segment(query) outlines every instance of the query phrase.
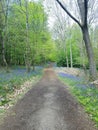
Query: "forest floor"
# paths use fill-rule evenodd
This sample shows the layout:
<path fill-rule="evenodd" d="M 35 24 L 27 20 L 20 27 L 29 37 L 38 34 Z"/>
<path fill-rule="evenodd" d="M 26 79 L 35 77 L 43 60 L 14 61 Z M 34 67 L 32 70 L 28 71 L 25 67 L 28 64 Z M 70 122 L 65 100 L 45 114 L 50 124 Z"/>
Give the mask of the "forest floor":
<path fill-rule="evenodd" d="M 77 102 L 74 97 L 70 94 L 66 86 L 62 83 L 60 81 L 57 77 L 54 71 L 50 68 L 46 69 L 45 68 L 44 74 L 40 81 L 35 85 L 32 88 L 28 93 L 26 93 L 24 97 L 20 100 L 17 103 L 10 111 L 5 119 L 3 124 L 0 126 L 0 130 L 96 130 L 93 123 L 81 107 Z"/>

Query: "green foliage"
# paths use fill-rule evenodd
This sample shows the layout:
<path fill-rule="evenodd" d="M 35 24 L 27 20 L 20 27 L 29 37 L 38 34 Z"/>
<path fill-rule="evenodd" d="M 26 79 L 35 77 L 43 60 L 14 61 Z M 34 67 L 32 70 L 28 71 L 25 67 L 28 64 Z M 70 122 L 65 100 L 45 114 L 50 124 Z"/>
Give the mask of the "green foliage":
<path fill-rule="evenodd" d="M 57 66 L 60 66 L 58 67 L 62 66 L 65 67 L 63 66 L 67 66 L 66 60 L 66 56 L 64 52 L 60 50 L 58 55 L 57 62 Z"/>
<path fill-rule="evenodd" d="M 57 41 L 56 39 L 57 48 L 58 47 L 57 49 L 59 50 L 57 63 L 59 67 L 60 66 L 67 66 L 67 59 L 68 61 L 69 66 L 71 66 L 71 54 L 72 56 L 72 62 L 74 67 L 84 67 L 84 64 L 87 68 L 88 67 L 88 63 L 86 54 L 85 53 L 85 49 L 84 44 L 82 40 L 82 35 L 80 29 L 76 26 L 78 25 L 74 25 L 70 28 L 66 28 L 67 31 L 65 35 L 66 35 L 65 40 L 65 41 L 64 43 L 61 39 L 60 41 L 60 37 Z"/>
<path fill-rule="evenodd" d="M 26 12 L 26 4 L 24 0 L 22 1 L 21 2 L 21 7 L 20 4 L 16 2 L 12 2 L 9 9 L 8 20 L 7 24 L 8 24 L 6 32 L 7 36 L 6 35 L 5 52 L 5 56 L 9 65 L 24 65 L 28 64 L 33 65 L 44 63 L 49 60 L 52 61 L 54 61 L 56 57 L 55 50 L 55 44 L 54 44 L 50 34 L 47 27 L 47 16 L 41 3 L 39 2 L 27 2 L 27 11 L 29 12 Z M 28 14 L 28 29 L 27 31 L 26 17 Z M 0 56 L 1 62 L 2 60 L 2 53 Z M 0 50 L 2 50 L 2 47 L 0 43 Z M 2 12 L 1 14 L 3 15 Z M 1 30 L 1 25 L 0 28 Z M 3 31 L 2 32 L 3 34 Z"/>

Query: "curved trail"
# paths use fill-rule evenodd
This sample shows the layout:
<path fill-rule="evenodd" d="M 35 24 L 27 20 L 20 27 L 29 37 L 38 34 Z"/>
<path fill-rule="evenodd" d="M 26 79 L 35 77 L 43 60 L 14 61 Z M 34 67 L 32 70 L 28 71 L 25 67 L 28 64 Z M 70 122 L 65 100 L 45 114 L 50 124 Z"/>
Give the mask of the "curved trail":
<path fill-rule="evenodd" d="M 52 69 L 51 68 L 45 70 L 43 77 L 24 97 L 24 98 L 19 101 L 18 102 L 15 107 L 11 110 L 10 115 L 6 118 L 4 123 L 0 128 L 0 130 L 95 130 L 92 123 L 86 116 L 86 115 L 79 106 L 77 102 L 74 99 L 69 93 L 65 85 L 61 83 Z"/>

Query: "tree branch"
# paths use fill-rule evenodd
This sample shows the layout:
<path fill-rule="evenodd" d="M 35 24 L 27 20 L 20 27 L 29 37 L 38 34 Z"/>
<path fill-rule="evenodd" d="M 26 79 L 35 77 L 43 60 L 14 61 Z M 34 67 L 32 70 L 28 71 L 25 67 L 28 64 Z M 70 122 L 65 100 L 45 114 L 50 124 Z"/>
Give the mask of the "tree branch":
<path fill-rule="evenodd" d="M 80 22 L 73 16 L 72 15 L 66 8 L 67 7 L 63 7 L 65 6 L 58 0 L 56 0 L 58 3 L 62 8 L 74 21 L 82 28 L 82 26 Z"/>

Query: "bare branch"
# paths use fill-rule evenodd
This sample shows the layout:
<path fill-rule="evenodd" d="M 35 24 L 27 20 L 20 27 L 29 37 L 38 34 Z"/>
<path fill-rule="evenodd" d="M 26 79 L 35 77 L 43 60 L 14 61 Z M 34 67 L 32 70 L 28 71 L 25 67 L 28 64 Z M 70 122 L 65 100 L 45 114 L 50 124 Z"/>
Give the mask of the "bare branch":
<path fill-rule="evenodd" d="M 72 15 L 66 8 L 67 7 L 64 7 L 62 3 L 58 0 L 56 0 L 58 3 L 62 8 L 74 21 L 82 28 L 82 26 L 80 22 L 73 16 Z"/>

